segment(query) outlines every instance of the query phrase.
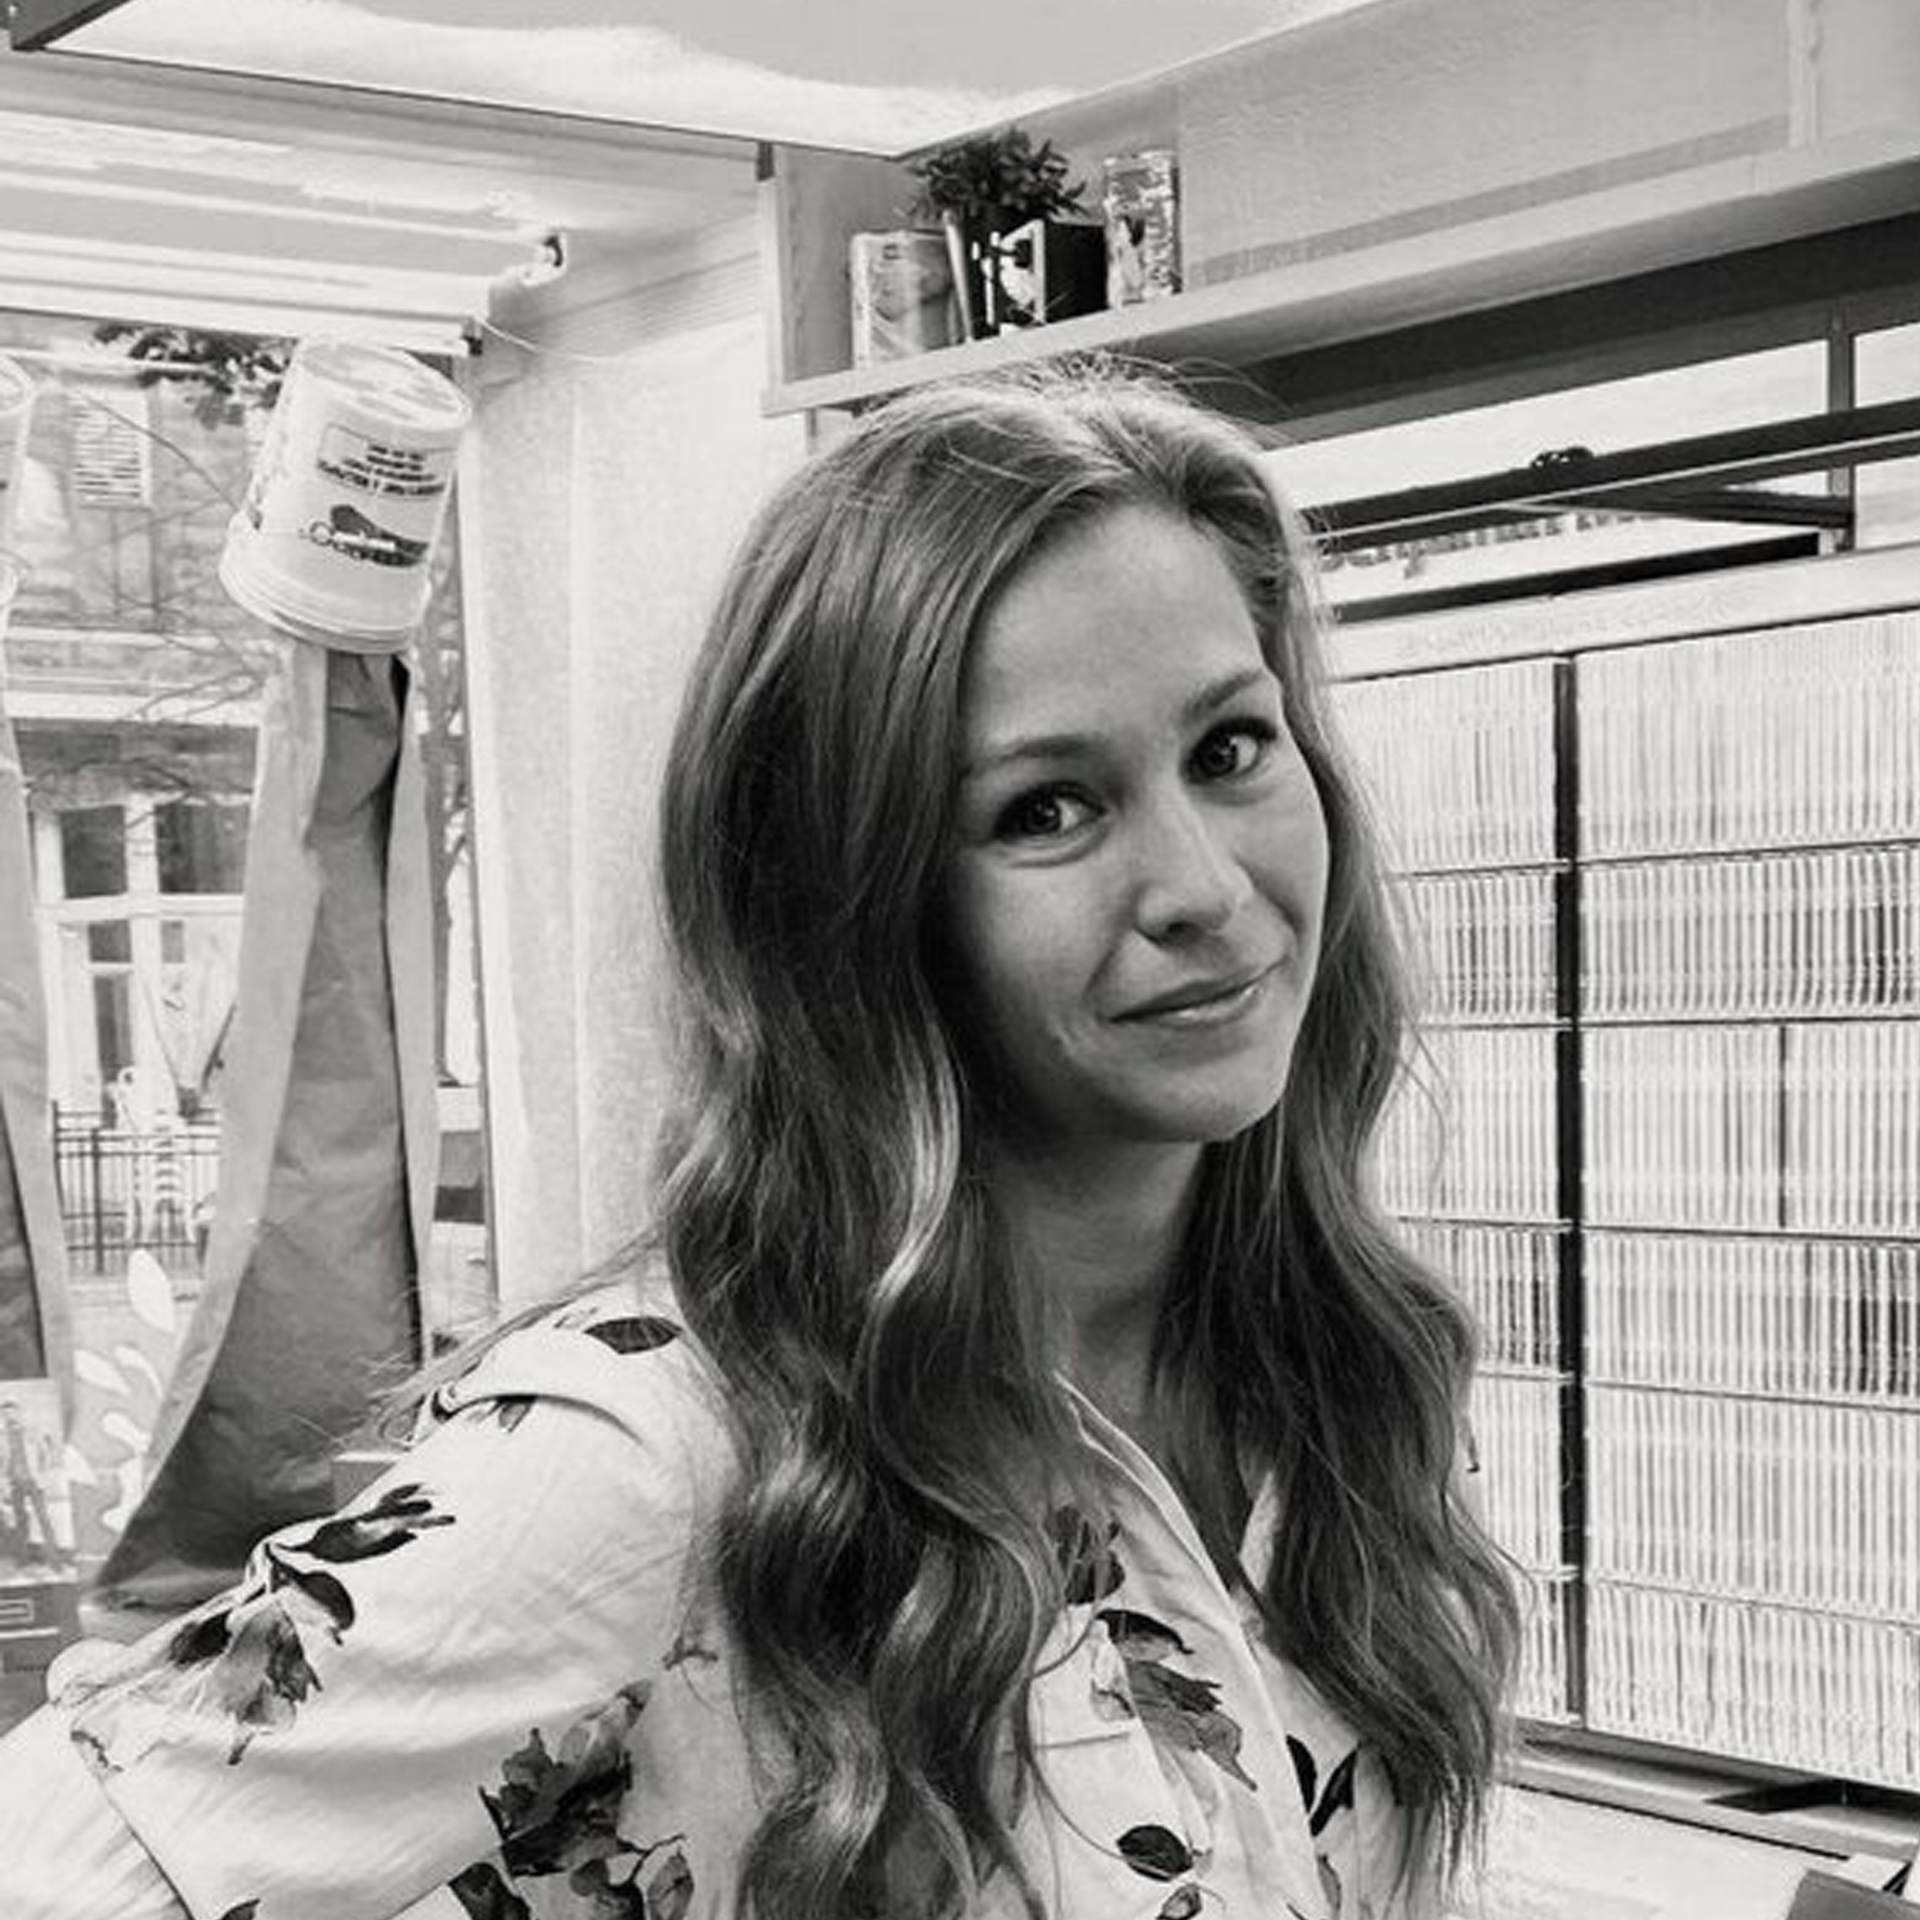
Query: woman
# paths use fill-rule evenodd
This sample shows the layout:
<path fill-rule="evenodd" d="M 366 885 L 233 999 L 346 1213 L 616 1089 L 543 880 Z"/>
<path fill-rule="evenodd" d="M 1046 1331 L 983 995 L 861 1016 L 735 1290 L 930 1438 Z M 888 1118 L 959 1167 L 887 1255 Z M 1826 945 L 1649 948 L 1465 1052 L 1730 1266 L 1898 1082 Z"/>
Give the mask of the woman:
<path fill-rule="evenodd" d="M 0 1859 L 78 1862 L 120 1902 L 27 1898 L 23 1915 L 292 1920 L 465 1916 L 1277 1916 L 1340 1920 L 1430 1909 L 1483 1812 L 1516 1622 L 1504 1573 L 1454 1493 L 1471 1338 L 1458 1307 L 1407 1258 L 1366 1197 L 1361 1166 L 1403 1039 L 1397 972 L 1362 817 L 1328 729 L 1305 552 L 1239 433 L 1144 384 L 1088 375 L 923 392 L 872 415 L 771 499 L 734 565 L 684 708 L 666 779 L 661 874 L 687 1054 L 646 1272 L 506 1334 L 431 1390 L 417 1448 L 346 1515 L 266 1542 L 238 1591 L 61 1693 L 0 1773 L 38 1807 Z"/>

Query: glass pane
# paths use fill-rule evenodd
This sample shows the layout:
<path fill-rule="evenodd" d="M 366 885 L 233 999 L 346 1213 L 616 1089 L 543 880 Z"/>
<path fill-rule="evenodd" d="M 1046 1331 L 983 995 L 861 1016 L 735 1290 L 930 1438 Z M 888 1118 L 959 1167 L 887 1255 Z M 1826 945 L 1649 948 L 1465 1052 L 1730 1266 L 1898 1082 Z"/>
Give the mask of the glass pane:
<path fill-rule="evenodd" d="M 1856 473 L 1856 544 L 1862 548 L 1920 540 L 1920 457 L 1865 464 Z M 1910 398 L 1920 393 L 1920 324 L 1910 324 L 1860 336 L 1856 344 L 1856 399 L 1863 406 Z"/>
<path fill-rule="evenodd" d="M 122 895 L 127 891 L 126 826 L 124 810 L 119 804 L 70 809 L 58 814 L 65 893 L 69 899 Z"/>
<path fill-rule="evenodd" d="M 153 810 L 160 892 L 166 893 L 242 893 L 244 886 L 247 810 L 243 804 L 199 798 L 161 804 Z"/>
<path fill-rule="evenodd" d="M 1522 468 L 1569 450 L 1600 455 L 1820 412 L 1827 405 L 1825 343 L 1815 341 L 1576 387 L 1281 448 L 1271 456 L 1275 475 L 1302 508 Z M 1570 568 L 1614 566 L 1777 538 L 1783 529 L 1769 524 L 1740 525 L 1597 507 L 1546 511 L 1453 532 L 1420 535 L 1323 557 L 1323 577 L 1329 600 L 1338 608 L 1403 594 L 1456 589 Z M 1806 489 L 1807 475 L 1777 483 L 1789 492 Z"/>
<path fill-rule="evenodd" d="M 96 1051 L 103 1080 L 110 1081 L 133 1066 L 133 1053 L 130 982 L 125 972 L 95 975 L 92 990 L 95 1024 Z"/>
<path fill-rule="evenodd" d="M 88 957 L 92 962 L 125 963 L 131 959 L 130 929 L 126 921 L 97 921 L 88 924 L 86 931 Z"/>

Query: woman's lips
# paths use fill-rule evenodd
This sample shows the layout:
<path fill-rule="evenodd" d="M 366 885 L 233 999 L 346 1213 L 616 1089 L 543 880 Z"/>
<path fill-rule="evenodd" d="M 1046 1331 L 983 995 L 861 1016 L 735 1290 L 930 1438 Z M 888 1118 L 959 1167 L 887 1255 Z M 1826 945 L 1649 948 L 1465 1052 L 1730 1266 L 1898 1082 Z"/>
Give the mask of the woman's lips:
<path fill-rule="evenodd" d="M 1224 1024 L 1236 1018 L 1254 1003 L 1282 965 L 1277 961 L 1254 972 L 1187 982 L 1152 997 L 1117 1017 L 1124 1022 L 1190 1027 Z"/>

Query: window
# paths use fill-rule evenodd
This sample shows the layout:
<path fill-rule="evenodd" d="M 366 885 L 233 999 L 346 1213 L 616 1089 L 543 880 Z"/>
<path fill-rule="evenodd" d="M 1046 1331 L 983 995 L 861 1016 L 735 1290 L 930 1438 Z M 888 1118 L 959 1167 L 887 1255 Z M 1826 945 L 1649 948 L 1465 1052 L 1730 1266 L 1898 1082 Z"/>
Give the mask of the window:
<path fill-rule="evenodd" d="M 117 804 L 69 809 L 59 815 L 65 898 L 72 899 L 119 896 L 128 891 L 125 810 Z"/>
<path fill-rule="evenodd" d="M 239 894 L 244 888 L 248 811 L 246 803 L 195 798 L 159 804 L 154 815 L 159 890 L 168 894 Z"/>
<path fill-rule="evenodd" d="M 139 388 L 121 385 L 99 386 L 76 384 L 69 390 L 73 419 L 71 483 L 75 503 L 98 508 L 140 509 L 148 506 L 152 490 L 148 396 Z"/>
<path fill-rule="evenodd" d="M 93 983 L 95 1042 L 101 1084 L 110 1085 L 118 1074 L 135 1063 L 130 984 L 130 974 L 124 970 L 95 972 Z"/>
<path fill-rule="evenodd" d="M 88 957 L 91 962 L 127 964 L 131 961 L 131 942 L 129 925 L 125 920 L 91 922 L 86 929 Z"/>

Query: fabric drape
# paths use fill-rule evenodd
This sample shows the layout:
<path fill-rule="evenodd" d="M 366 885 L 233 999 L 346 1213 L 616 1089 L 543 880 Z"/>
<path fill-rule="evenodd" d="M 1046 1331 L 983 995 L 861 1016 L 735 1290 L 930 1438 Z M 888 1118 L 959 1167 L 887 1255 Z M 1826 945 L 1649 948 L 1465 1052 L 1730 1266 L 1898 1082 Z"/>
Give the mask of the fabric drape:
<path fill-rule="evenodd" d="M 436 1161 L 432 1045 L 434 985 L 423 785 L 409 671 L 401 660 L 285 641 L 264 703 L 249 847 L 237 1004 L 221 1118 L 221 1177 L 200 1294 L 154 1435 L 148 1488 L 101 1574 L 101 1591 L 118 1605 L 185 1605 L 229 1584 L 262 1533 L 332 1506 L 332 1455 L 419 1358 L 419 1291 Z"/>

